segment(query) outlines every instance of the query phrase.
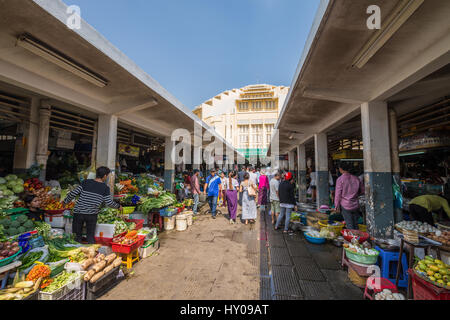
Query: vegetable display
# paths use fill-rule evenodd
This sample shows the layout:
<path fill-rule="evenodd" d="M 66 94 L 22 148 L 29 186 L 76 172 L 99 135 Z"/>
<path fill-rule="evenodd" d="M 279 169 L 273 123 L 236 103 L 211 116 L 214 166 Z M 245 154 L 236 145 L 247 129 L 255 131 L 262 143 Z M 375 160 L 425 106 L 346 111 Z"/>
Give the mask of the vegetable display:
<path fill-rule="evenodd" d="M 171 205 L 175 203 L 176 201 L 176 196 L 173 194 L 169 192 L 162 192 L 158 197 L 154 198 L 147 198 L 143 200 L 141 205 L 138 208 L 139 211 L 144 213 L 145 214 L 146 214 L 152 211 L 150 210 L 163 208 Z"/>
<path fill-rule="evenodd" d="M 21 215 L 14 220 L 11 219 L 11 217 L 6 217 L 0 220 L 0 224 L 3 225 L 4 229 L 4 233 L 9 236 L 13 236 L 25 233 L 34 230 L 35 227 L 33 221 L 29 220 L 27 216 L 25 215 Z"/>
<path fill-rule="evenodd" d="M 34 282 L 32 281 L 24 281 L 18 282 L 6 289 L 0 291 L 0 300 L 22 300 L 27 297 L 35 293 L 39 289 L 42 279 L 41 277 Z"/>
<path fill-rule="evenodd" d="M 60 289 L 70 283 L 80 278 L 80 274 L 76 272 L 71 272 L 63 271 L 63 272 L 53 279 L 52 283 L 42 290 L 43 292 L 47 293 L 51 293 L 56 291 Z"/>
<path fill-rule="evenodd" d="M 8 258 L 14 255 L 18 252 L 20 251 L 20 247 L 18 243 L 19 242 L 11 242 L 7 241 L 7 242 L 0 243 L 0 261 Z"/>
<path fill-rule="evenodd" d="M 27 281 L 35 281 L 40 278 L 44 279 L 49 277 L 51 273 L 51 268 L 45 265 L 36 265 L 36 266 L 32 268 L 32 269 L 28 274 L 26 278 Z"/>
<path fill-rule="evenodd" d="M 100 254 L 96 252 L 92 252 L 92 249 L 83 248 L 84 253 L 87 254 L 90 258 L 81 263 L 81 268 L 87 272 L 84 276 L 84 280 L 93 283 L 97 282 L 100 279 L 106 274 L 115 268 L 120 266 L 123 260 L 114 253 L 107 256 Z"/>
<path fill-rule="evenodd" d="M 434 233 L 439 230 L 425 222 L 415 221 L 402 221 L 398 223 L 395 226 L 401 229 L 413 231 L 416 231 L 420 233 Z"/>

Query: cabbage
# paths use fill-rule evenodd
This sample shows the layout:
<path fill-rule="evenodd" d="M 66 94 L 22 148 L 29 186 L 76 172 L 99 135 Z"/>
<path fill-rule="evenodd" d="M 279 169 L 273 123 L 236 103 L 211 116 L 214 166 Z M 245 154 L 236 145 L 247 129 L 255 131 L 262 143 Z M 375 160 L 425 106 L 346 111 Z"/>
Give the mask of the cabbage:
<path fill-rule="evenodd" d="M 7 182 L 5 178 L 0 177 L 0 185 L 6 184 L 6 182 Z"/>
<path fill-rule="evenodd" d="M 0 191 L 4 191 L 8 190 L 8 186 L 7 188 L 6 184 L 0 184 Z"/>
<path fill-rule="evenodd" d="M 4 192 L 3 190 L 3 195 L 6 196 L 14 196 L 14 192 L 10 190 L 5 190 Z"/>
<path fill-rule="evenodd" d="M 16 180 L 18 179 L 17 175 L 14 175 L 10 174 L 12 175 L 8 175 L 4 178 L 8 181 Z"/>
<path fill-rule="evenodd" d="M 24 192 L 24 189 L 22 185 L 16 185 L 14 186 L 12 191 L 16 194 L 18 194 Z"/>
<path fill-rule="evenodd" d="M 16 184 L 18 185 L 22 185 L 23 187 L 24 181 L 24 180 L 19 178 L 15 180 Z"/>
<path fill-rule="evenodd" d="M 12 190 L 16 185 L 16 184 L 15 180 L 11 180 L 7 182 L 7 185 L 8 189 Z"/>

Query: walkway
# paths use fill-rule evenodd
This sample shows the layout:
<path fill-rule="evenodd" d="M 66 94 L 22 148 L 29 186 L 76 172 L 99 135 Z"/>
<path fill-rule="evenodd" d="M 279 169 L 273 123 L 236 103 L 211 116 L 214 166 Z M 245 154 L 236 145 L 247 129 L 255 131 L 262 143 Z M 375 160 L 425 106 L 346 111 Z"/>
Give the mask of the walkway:
<path fill-rule="evenodd" d="M 302 236 L 296 234 L 291 236 L 282 234 L 273 230 L 269 217 L 265 219 L 258 219 L 256 224 L 246 226 L 240 223 L 232 225 L 221 215 L 215 221 L 208 215 L 201 215 L 186 232 L 171 231 L 162 233 L 160 237 L 161 247 L 159 254 L 143 260 L 135 266 L 130 276 L 100 299 L 129 299 L 146 300 L 151 299 L 224 300 L 317 299 L 362 299 L 362 292 L 348 281 L 346 272 L 342 271 L 338 262 L 340 258 L 340 250 L 332 246 L 316 246 L 306 243 Z"/>

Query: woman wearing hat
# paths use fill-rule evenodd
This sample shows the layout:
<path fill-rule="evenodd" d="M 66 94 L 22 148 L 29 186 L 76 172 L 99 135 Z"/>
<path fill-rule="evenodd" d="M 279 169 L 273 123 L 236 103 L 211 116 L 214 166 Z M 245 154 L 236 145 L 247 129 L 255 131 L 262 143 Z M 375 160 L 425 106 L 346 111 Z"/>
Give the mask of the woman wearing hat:
<path fill-rule="evenodd" d="M 279 188 L 280 210 L 280 214 L 278 218 L 275 226 L 275 230 L 278 230 L 280 224 L 285 217 L 285 224 L 283 233 L 287 233 L 289 229 L 290 220 L 292 211 L 296 206 L 295 197 L 295 186 L 293 182 L 293 176 L 291 172 L 286 172 L 284 179 L 280 184 Z"/>

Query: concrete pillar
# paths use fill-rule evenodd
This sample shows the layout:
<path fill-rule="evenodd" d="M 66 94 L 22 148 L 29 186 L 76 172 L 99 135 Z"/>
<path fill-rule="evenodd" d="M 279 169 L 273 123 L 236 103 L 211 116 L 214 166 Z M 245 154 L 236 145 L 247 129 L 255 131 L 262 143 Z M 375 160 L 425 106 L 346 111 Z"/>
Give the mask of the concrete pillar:
<path fill-rule="evenodd" d="M 314 134 L 315 150 L 315 165 L 317 176 L 317 182 L 316 180 L 317 188 L 317 206 L 319 207 L 322 205 L 329 205 L 329 181 L 328 158 L 328 147 L 327 134 L 325 133 Z"/>
<path fill-rule="evenodd" d="M 97 167 L 103 166 L 108 167 L 111 171 L 109 182 L 109 186 L 113 194 L 114 189 L 116 162 L 117 134 L 117 126 L 118 120 L 117 116 L 111 115 L 100 115 L 98 119 L 98 127 L 97 148 L 96 163 Z"/>
<path fill-rule="evenodd" d="M 398 183 L 399 183 L 400 171 L 399 145 L 398 139 L 398 135 L 397 116 L 395 110 L 391 109 L 389 111 L 389 122 L 390 138 L 391 156 L 391 160 L 392 172 Z"/>
<path fill-rule="evenodd" d="M 307 186 L 306 177 L 307 173 L 306 160 L 306 152 L 305 145 L 303 144 L 298 146 L 297 147 L 297 151 L 298 173 L 298 180 L 299 198 L 299 202 L 306 202 L 307 198 Z"/>
<path fill-rule="evenodd" d="M 361 107 L 362 129 L 364 148 L 365 188 L 366 200 L 366 217 L 368 229 L 371 235 L 377 237 L 393 237 L 394 219 L 391 163 L 389 133 L 389 123 L 387 103 L 379 101 L 372 101 L 374 102 L 364 103 Z"/>
<path fill-rule="evenodd" d="M 91 161 L 91 165 L 92 167 L 96 167 L 97 153 L 97 149 L 98 131 L 98 122 L 96 122 L 94 126 L 94 130 L 92 142 L 92 148 Z"/>
<path fill-rule="evenodd" d="M 175 172 L 175 166 L 174 162 L 175 158 L 175 141 L 171 141 L 171 137 L 166 137 L 165 142 L 165 151 L 164 174 L 164 186 L 165 190 L 172 191 L 173 189 L 174 178 Z"/>
<path fill-rule="evenodd" d="M 44 181 L 46 177 L 46 168 L 48 157 L 48 143 L 50 126 L 51 106 L 48 100 L 43 100 L 41 104 L 39 112 L 39 127 L 38 140 L 36 154 L 36 161 L 42 168 L 39 180 Z"/>
<path fill-rule="evenodd" d="M 294 172 L 295 170 L 295 153 L 293 150 L 288 152 L 288 169 L 290 172 Z"/>
<path fill-rule="evenodd" d="M 40 105 L 40 100 L 37 98 L 32 98 L 30 106 L 30 121 L 23 124 L 22 126 L 23 138 L 16 141 L 14 156 L 14 172 L 19 173 L 23 173 L 33 165 L 36 161 L 36 155 L 39 131 L 39 125 L 40 117 L 39 113 Z"/>

